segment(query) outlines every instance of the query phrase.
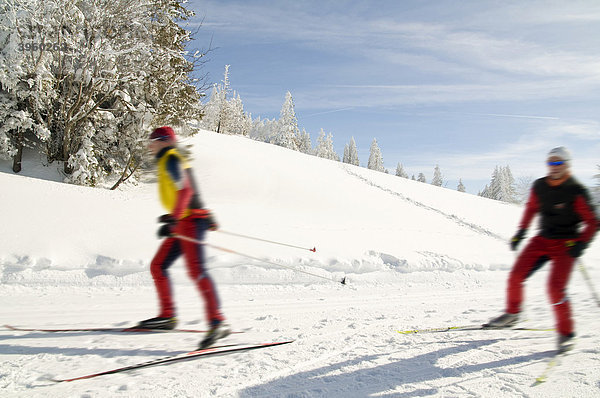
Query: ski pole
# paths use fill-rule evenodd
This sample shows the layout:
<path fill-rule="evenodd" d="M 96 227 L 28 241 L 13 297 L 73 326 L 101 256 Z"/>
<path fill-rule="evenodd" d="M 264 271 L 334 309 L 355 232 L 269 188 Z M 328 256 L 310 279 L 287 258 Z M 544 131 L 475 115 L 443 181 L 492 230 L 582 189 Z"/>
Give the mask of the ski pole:
<path fill-rule="evenodd" d="M 579 260 L 578 263 L 579 267 L 578 267 L 582 274 L 589 287 L 593 297 L 596 302 L 597 305 L 600 306 L 600 299 L 592 283 L 591 277 L 589 275 L 586 268 L 581 260 Z"/>
<path fill-rule="evenodd" d="M 238 255 L 252 259 L 261 262 L 276 266 L 285 268 L 290 269 L 294 271 L 306 274 L 323 279 L 330 281 L 341 283 L 342 285 L 346 285 L 346 277 L 344 276 L 341 281 L 319 275 L 298 269 L 294 267 L 289 266 L 272 262 L 266 260 L 233 250 L 207 243 L 203 241 L 197 240 L 193 238 L 182 235 L 177 234 L 173 234 L 172 237 L 194 243 L 203 245 L 222 251 L 229 253 Z"/>
<path fill-rule="evenodd" d="M 229 235 L 234 236 L 265 242 L 294 248 L 311 251 L 312 252 L 316 252 L 316 246 L 311 249 L 286 243 L 279 242 L 255 237 L 241 234 L 222 230 L 218 229 L 220 230 L 215 231 L 218 232 Z"/>

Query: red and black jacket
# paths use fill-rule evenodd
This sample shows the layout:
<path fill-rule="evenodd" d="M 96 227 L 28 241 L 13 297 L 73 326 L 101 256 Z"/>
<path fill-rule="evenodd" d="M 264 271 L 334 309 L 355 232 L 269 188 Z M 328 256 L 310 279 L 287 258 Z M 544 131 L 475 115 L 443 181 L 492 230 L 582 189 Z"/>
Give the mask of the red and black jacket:
<path fill-rule="evenodd" d="M 545 177 L 535 181 L 531 190 L 529 199 L 520 225 L 521 229 L 527 229 L 536 213 L 540 216 L 539 224 L 540 230 L 539 235 L 549 239 L 571 239 L 589 243 L 593 238 L 598 227 L 598 223 L 590 197 L 586 188 L 570 175 L 566 180 L 558 183 Z M 581 229 L 583 223 L 585 227 Z"/>

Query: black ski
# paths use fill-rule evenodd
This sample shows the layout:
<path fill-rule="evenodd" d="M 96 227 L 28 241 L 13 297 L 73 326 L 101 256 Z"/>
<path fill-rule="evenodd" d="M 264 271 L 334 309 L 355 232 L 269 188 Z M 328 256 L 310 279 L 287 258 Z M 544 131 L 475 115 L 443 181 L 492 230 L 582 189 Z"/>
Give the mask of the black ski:
<path fill-rule="evenodd" d="M 94 378 L 99 376 L 118 373 L 154 366 L 168 364 L 212 356 L 224 355 L 271 347 L 292 343 L 295 340 L 275 342 L 248 345 L 242 345 L 236 344 L 212 347 L 201 350 L 161 358 L 100 372 L 76 377 L 61 379 L 51 379 L 51 381 L 58 382 L 69 382 L 79 380 Z"/>
<path fill-rule="evenodd" d="M 161 329 L 151 329 L 135 327 L 128 327 L 122 328 L 118 327 L 76 328 L 30 328 L 18 327 L 10 325 L 2 325 L 7 329 L 15 331 L 40 332 L 51 333 L 76 332 L 94 332 L 117 333 L 206 333 L 208 330 L 186 329 L 175 329 L 171 330 Z M 233 331 L 232 334 L 238 334 L 244 332 L 238 331 Z"/>

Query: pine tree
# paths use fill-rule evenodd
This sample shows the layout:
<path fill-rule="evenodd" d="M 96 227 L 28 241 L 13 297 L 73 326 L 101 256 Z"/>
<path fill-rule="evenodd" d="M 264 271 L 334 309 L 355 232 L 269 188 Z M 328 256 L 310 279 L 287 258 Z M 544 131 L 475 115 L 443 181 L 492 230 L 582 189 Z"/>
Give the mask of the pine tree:
<path fill-rule="evenodd" d="M 351 137 L 351 139 L 349 143 L 345 145 L 344 153 L 343 162 L 357 166 L 359 166 L 359 160 L 357 151 L 357 147 L 355 141 L 353 137 Z"/>
<path fill-rule="evenodd" d="M 466 189 L 462 181 L 462 179 L 459 179 L 459 183 L 457 187 L 457 191 L 462 192 L 466 192 Z"/>
<path fill-rule="evenodd" d="M 310 135 L 305 129 L 302 129 L 302 132 L 300 133 L 298 150 L 303 153 L 308 154 L 312 154 L 313 152 L 312 144 L 311 140 Z"/>
<path fill-rule="evenodd" d="M 419 173 L 417 179 L 417 181 L 424 183 L 426 183 L 427 182 L 424 174 L 423 173 Z"/>
<path fill-rule="evenodd" d="M 221 84 L 213 86 L 210 99 L 204 108 L 204 115 L 200 124 L 202 128 L 224 134 L 231 134 L 249 136 L 253 126 L 253 124 L 250 116 L 244 112 L 243 103 L 239 95 L 234 91 L 232 91 L 229 76 L 230 65 L 225 65 L 224 77 Z"/>
<path fill-rule="evenodd" d="M 292 96 L 289 90 L 286 94 L 284 103 L 281 109 L 279 123 L 279 129 L 277 134 L 274 138 L 272 143 L 289 149 L 298 150 L 299 146 L 298 138 L 299 134 L 299 130 Z"/>
<path fill-rule="evenodd" d="M 227 133 L 229 122 L 230 117 L 230 113 L 228 103 L 228 97 L 229 97 L 231 88 L 229 78 L 229 71 L 230 65 L 225 65 L 224 76 L 220 86 L 216 89 L 216 96 L 215 100 L 217 109 L 215 110 L 217 111 L 215 123 L 215 131 L 218 133 Z"/>
<path fill-rule="evenodd" d="M 273 138 L 276 134 L 278 125 L 277 120 L 269 119 L 263 120 L 259 117 L 253 121 L 249 137 L 252 139 L 263 142 L 270 143 L 272 142 Z"/>
<path fill-rule="evenodd" d="M 370 154 L 368 162 L 368 169 L 384 172 L 385 168 L 383 162 L 383 158 L 379 147 L 375 138 L 374 138 L 372 142 L 370 150 Z"/>
<path fill-rule="evenodd" d="M 350 141 L 348 145 L 349 145 L 349 151 L 348 155 L 349 155 L 348 163 L 357 166 L 359 166 L 359 158 L 357 148 L 354 137 L 352 136 Z"/>
<path fill-rule="evenodd" d="M 441 187 L 443 183 L 442 175 L 440 170 L 439 165 L 436 165 L 434 169 L 434 174 L 433 179 L 431 184 L 435 186 L 437 186 Z"/>
<path fill-rule="evenodd" d="M 349 146 L 347 143 L 344 147 L 344 152 L 342 160 L 343 163 L 349 163 Z"/>
<path fill-rule="evenodd" d="M 509 167 L 502 167 L 496 166 L 492 176 L 491 182 L 484 189 L 479 195 L 488 198 L 510 203 L 517 203 L 515 186 L 515 182 Z"/>
<path fill-rule="evenodd" d="M 404 178 L 408 178 L 408 174 L 405 171 L 402 164 L 399 162 L 398 161 L 396 172 L 396 176 Z"/>
<path fill-rule="evenodd" d="M 221 110 L 224 102 L 222 97 L 222 93 L 219 86 L 216 84 L 213 85 L 209 100 L 206 104 L 203 109 L 203 116 L 200 122 L 200 127 L 206 130 L 213 131 L 217 132 L 220 126 L 219 122 Z"/>
<path fill-rule="evenodd" d="M 482 191 L 478 192 L 478 196 L 480 196 L 486 198 L 490 198 L 489 195 L 489 186 L 486 184 Z"/>
<path fill-rule="evenodd" d="M 333 142 L 332 133 L 326 134 L 323 129 L 321 129 L 319 135 L 316 148 L 314 154 L 319 157 L 327 159 L 339 161 L 339 156 L 335 152 L 333 146 Z"/>

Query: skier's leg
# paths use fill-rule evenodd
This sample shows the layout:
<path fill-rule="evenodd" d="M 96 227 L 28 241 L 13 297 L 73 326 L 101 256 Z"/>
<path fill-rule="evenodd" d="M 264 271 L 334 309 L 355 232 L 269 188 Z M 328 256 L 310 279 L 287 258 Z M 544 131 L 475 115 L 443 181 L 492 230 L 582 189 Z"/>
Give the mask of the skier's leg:
<path fill-rule="evenodd" d="M 186 262 L 189 277 L 196 283 L 198 289 L 204 300 L 206 317 L 209 325 L 215 322 L 225 320 L 220 310 L 220 303 L 215 286 L 212 279 L 206 271 L 204 266 L 205 262 L 204 251 L 203 245 L 181 240 L 181 243 Z M 204 219 L 188 219 L 181 222 L 181 229 L 180 233 L 185 236 L 192 237 L 197 240 L 202 241 L 204 237 L 206 228 Z"/>
<path fill-rule="evenodd" d="M 519 256 L 514 265 L 509 276 L 507 286 L 506 313 L 515 314 L 521 312 L 521 305 L 524 299 L 523 286 L 524 281 L 536 270 L 548 260 L 545 239 L 537 236 L 530 240 L 528 244 Z"/>
<path fill-rule="evenodd" d="M 570 304 L 566 290 L 575 261 L 575 259 L 569 256 L 565 250 L 553 259 L 552 266 L 548 280 L 547 288 L 550 301 L 554 311 L 556 323 L 556 328 L 560 335 L 567 336 L 574 334 L 574 323 L 572 317 Z"/>
<path fill-rule="evenodd" d="M 160 310 L 159 317 L 166 318 L 170 318 L 175 316 L 175 309 L 172 298 L 172 288 L 168 273 L 168 269 L 176 259 L 180 256 L 181 252 L 180 242 L 173 238 L 166 238 L 163 242 L 151 263 L 151 273 L 153 277 L 159 300 Z"/>

